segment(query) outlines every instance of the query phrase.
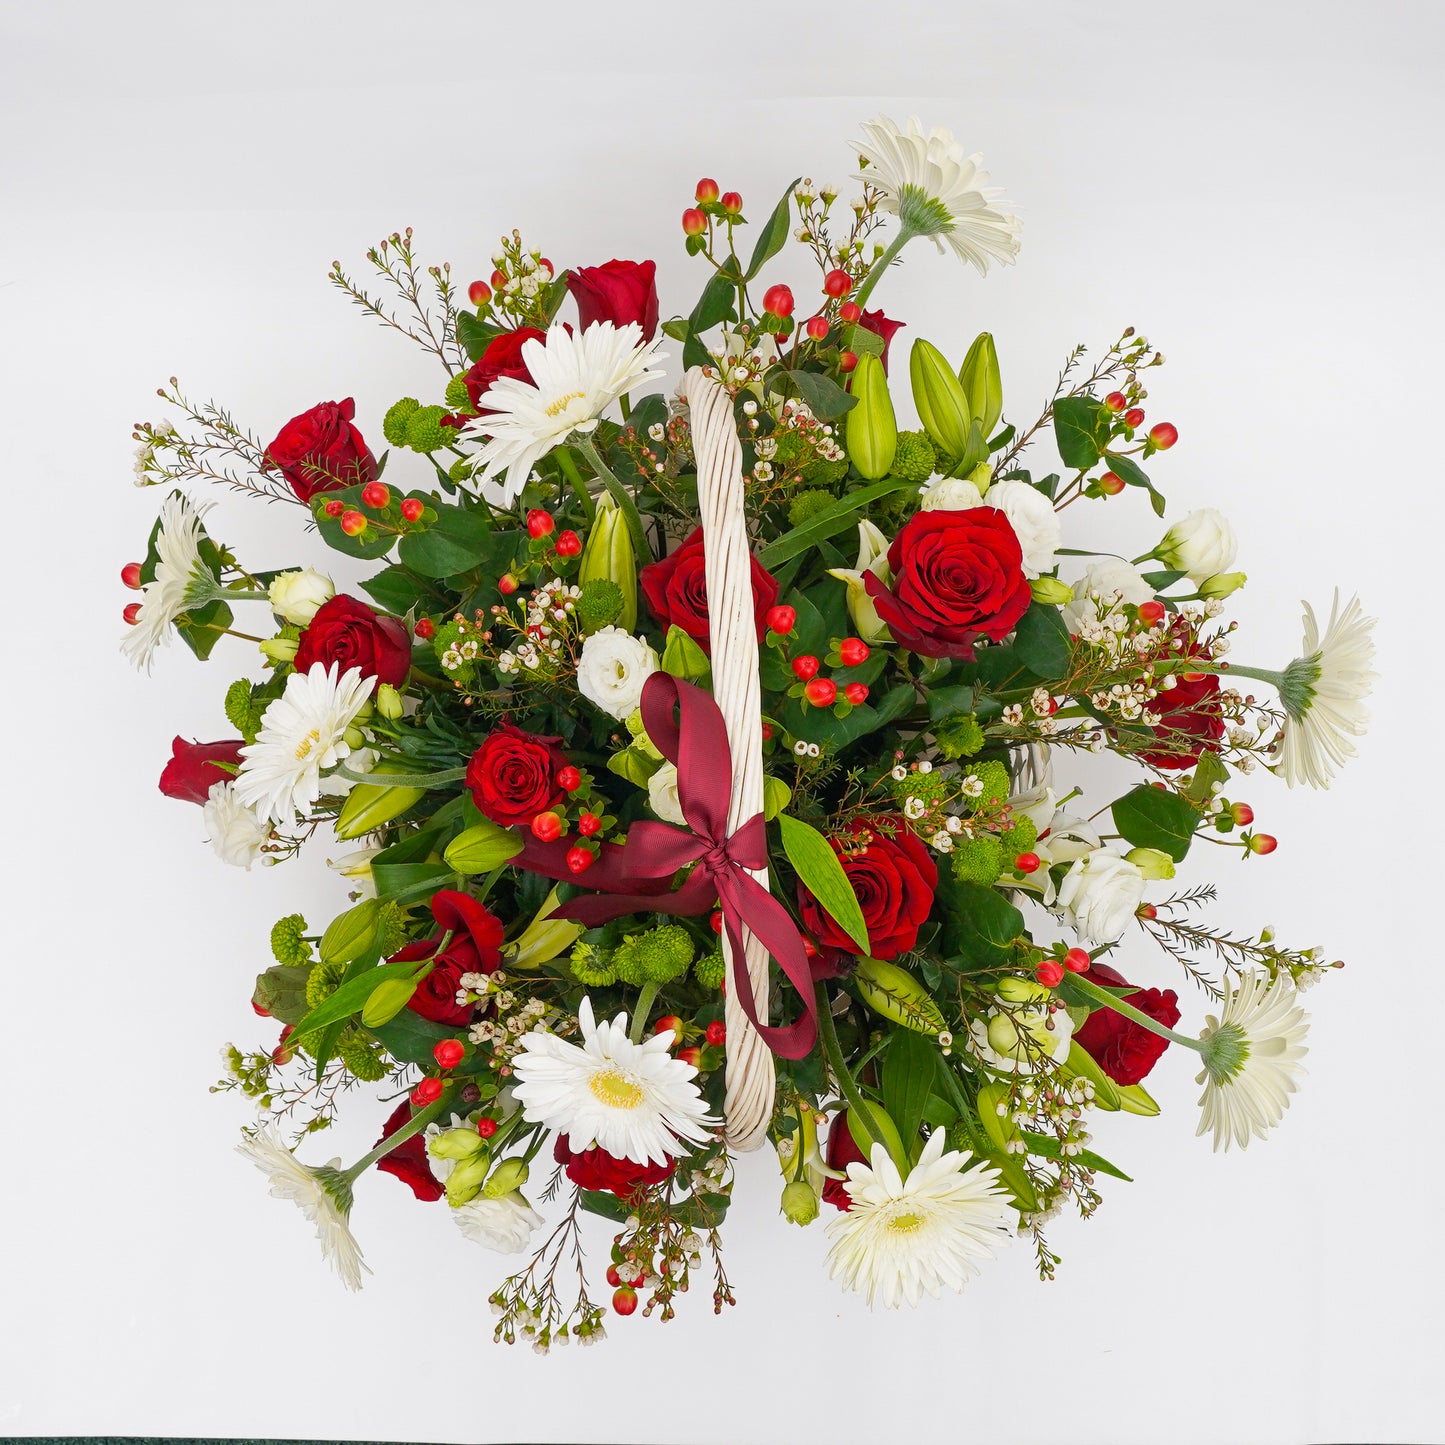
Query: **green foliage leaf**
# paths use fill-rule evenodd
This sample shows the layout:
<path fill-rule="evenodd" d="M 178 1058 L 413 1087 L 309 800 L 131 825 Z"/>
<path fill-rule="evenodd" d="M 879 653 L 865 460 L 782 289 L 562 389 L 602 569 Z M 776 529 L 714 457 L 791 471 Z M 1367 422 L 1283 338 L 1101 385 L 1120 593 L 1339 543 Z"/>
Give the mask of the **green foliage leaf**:
<path fill-rule="evenodd" d="M 792 791 L 788 784 L 775 775 L 769 774 L 764 777 L 763 796 L 763 813 L 765 821 L 771 821 L 783 812 L 791 798 Z"/>
<path fill-rule="evenodd" d="M 431 971 L 433 960 L 427 959 L 376 965 L 345 981 L 302 1020 L 296 1032 L 304 1034 L 342 1022 L 361 1009 L 379 984 L 388 979 L 404 979 L 417 983 Z"/>
<path fill-rule="evenodd" d="M 1057 1137 L 1022 1130 L 1020 1136 L 1028 1148 L 1029 1153 L 1043 1158 L 1056 1159 L 1062 1157 L 1062 1148 Z M 1092 1151 L 1085 1149 L 1068 1157 L 1076 1164 L 1084 1168 L 1103 1173 L 1127 1182 L 1133 1182 L 1131 1177 L 1107 1160 Z"/>
<path fill-rule="evenodd" d="M 1139 465 L 1129 457 L 1106 452 L 1105 458 L 1111 468 L 1127 485 L 1144 488 L 1149 494 L 1155 514 L 1162 517 L 1165 510 L 1165 498 L 1155 487 Z"/>
<path fill-rule="evenodd" d="M 422 586 L 405 568 L 393 565 L 358 584 L 381 608 L 400 617 L 405 617 L 408 612 L 419 605 L 425 594 Z"/>
<path fill-rule="evenodd" d="M 476 568 L 485 558 L 491 538 L 491 523 L 485 510 L 436 503 L 437 521 L 423 531 L 408 532 L 401 538 L 398 555 L 404 565 L 424 577 L 443 578 L 458 575 Z"/>
<path fill-rule="evenodd" d="M 794 180 L 786 189 L 759 234 L 745 274 L 745 280 L 752 280 L 760 273 L 764 265 L 781 251 L 790 234 L 792 196 L 800 178 Z"/>
<path fill-rule="evenodd" d="M 284 1024 L 296 1025 L 306 1014 L 305 992 L 307 979 L 311 971 L 311 965 L 286 965 L 276 964 L 258 976 L 253 994 L 253 1003 Z"/>
<path fill-rule="evenodd" d="M 842 416 L 856 405 L 856 399 L 830 378 L 819 373 L 797 370 L 780 373 L 787 379 L 812 412 L 820 421 L 832 421 Z"/>
<path fill-rule="evenodd" d="M 1034 601 L 1018 624 L 1013 645 L 1020 660 L 1034 672 L 1044 678 L 1061 679 L 1068 673 L 1071 651 L 1070 635 L 1058 607 Z"/>
<path fill-rule="evenodd" d="M 403 900 L 430 894 L 453 876 L 453 870 L 443 862 L 424 862 L 397 864 L 378 864 L 374 859 L 371 868 L 371 875 L 377 891 L 378 900 Z"/>
<path fill-rule="evenodd" d="M 458 340 L 473 362 L 479 361 L 489 345 L 495 338 L 503 333 L 504 328 L 494 323 L 483 321 L 473 313 L 465 310 L 458 314 L 456 326 Z"/>
<path fill-rule="evenodd" d="M 999 967 L 1011 959 L 1011 943 L 1025 931 L 1023 914 L 995 889 L 953 879 L 945 875 L 940 878 L 938 894 L 945 913 L 943 940 L 948 953 L 961 955 L 978 968 Z"/>
<path fill-rule="evenodd" d="M 1227 781 L 1229 774 L 1227 767 L 1215 752 L 1206 750 L 1200 756 L 1192 777 L 1183 792 L 1194 803 L 1202 805 L 1212 797 L 1216 786 Z"/>
<path fill-rule="evenodd" d="M 1087 470 L 1098 462 L 1107 443 L 1110 413 L 1099 401 L 1087 396 L 1061 398 L 1053 404 L 1053 419 L 1056 441 L 1061 458 L 1067 466 L 1079 470 Z"/>
<path fill-rule="evenodd" d="M 1189 800 L 1169 790 L 1141 784 L 1112 805 L 1112 813 L 1116 827 L 1125 839 L 1136 846 L 1154 848 L 1167 853 L 1176 863 L 1183 860 L 1189 850 L 1200 816 Z"/>
<path fill-rule="evenodd" d="M 781 565 L 815 547 L 823 540 L 856 525 L 860 513 L 876 500 L 899 492 L 915 489 L 918 484 L 897 478 L 885 478 L 849 493 L 799 526 L 792 529 L 759 551 L 758 560 L 767 570 L 775 572 Z"/>
<path fill-rule="evenodd" d="M 321 961 L 332 964 L 350 963 L 362 956 L 376 940 L 380 904 L 377 898 L 363 900 L 347 911 L 333 919 L 326 929 L 320 941 L 319 950 Z"/>
<path fill-rule="evenodd" d="M 199 660 L 206 660 L 233 620 L 233 612 L 225 602 L 217 600 L 178 616 L 175 626 L 181 638 Z"/>
<path fill-rule="evenodd" d="M 717 272 L 709 280 L 688 320 L 690 331 L 696 337 L 724 321 L 736 319 L 734 304 L 736 296 L 736 283 L 723 272 Z"/>
<path fill-rule="evenodd" d="M 444 1025 L 425 1019 L 414 1011 L 404 1008 L 395 1017 L 385 1023 L 371 1027 L 371 1032 L 395 1058 L 401 1061 L 431 1066 L 434 1062 L 434 1045 L 442 1039 L 455 1036 L 455 1031 Z"/>
<path fill-rule="evenodd" d="M 858 946 L 862 953 L 867 954 L 871 948 L 864 918 L 855 893 L 832 846 L 816 829 L 798 819 L 783 813 L 778 819 L 785 853 L 800 879 L 834 921 Z"/>
<path fill-rule="evenodd" d="M 903 1139 L 910 1145 L 916 1140 L 930 1095 L 938 1081 L 938 1053 L 935 1045 L 922 1034 L 906 1029 L 893 1030 L 882 1065 L 881 1074 L 884 1106 L 896 1123 Z"/>

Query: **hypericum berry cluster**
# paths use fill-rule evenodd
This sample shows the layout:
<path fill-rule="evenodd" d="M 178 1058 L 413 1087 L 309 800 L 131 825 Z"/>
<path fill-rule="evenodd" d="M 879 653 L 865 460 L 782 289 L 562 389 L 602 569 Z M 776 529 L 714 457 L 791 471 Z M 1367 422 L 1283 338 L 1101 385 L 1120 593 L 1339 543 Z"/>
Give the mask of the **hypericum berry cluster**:
<path fill-rule="evenodd" d="M 848 677 L 838 676 L 839 672 L 861 667 L 871 656 L 869 646 L 857 637 L 831 638 L 825 660 L 808 653 L 801 653 L 788 660 L 796 681 L 788 690 L 788 695 L 801 701 L 804 707 L 830 707 L 840 719 L 866 701 L 870 690 L 868 685 Z M 765 644 L 788 657 L 788 640 L 796 633 L 796 609 L 787 605 L 776 605 L 767 611 Z M 835 675 L 823 675 L 824 662 Z"/>
<path fill-rule="evenodd" d="M 380 481 L 372 481 L 363 487 L 359 497 L 360 507 L 349 506 L 339 498 L 319 496 L 313 500 L 314 515 L 336 521 L 344 535 L 360 538 L 372 532 L 395 535 L 425 530 L 427 525 L 436 521 L 437 514 L 419 497 L 397 498 L 390 487 Z"/>

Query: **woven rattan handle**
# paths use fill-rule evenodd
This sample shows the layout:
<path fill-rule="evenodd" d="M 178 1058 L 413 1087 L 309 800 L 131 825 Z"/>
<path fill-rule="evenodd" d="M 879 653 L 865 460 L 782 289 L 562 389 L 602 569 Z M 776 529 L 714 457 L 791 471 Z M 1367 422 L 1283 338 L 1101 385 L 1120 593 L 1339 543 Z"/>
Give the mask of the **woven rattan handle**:
<path fill-rule="evenodd" d="M 741 452 L 730 394 L 714 379 L 695 366 L 688 371 L 681 391 L 689 403 L 704 538 L 714 698 L 724 718 L 732 757 L 732 788 L 727 822 L 730 831 L 763 810 L 762 726 L 757 637 L 751 581 L 751 555 L 745 516 Z M 772 1054 L 742 1010 L 735 987 L 729 987 L 726 999 L 726 1131 L 729 1144 L 740 1151 L 758 1147 L 763 1140 L 773 1107 L 775 1080 Z M 747 969 L 759 1017 L 766 1020 L 769 994 L 769 954 L 746 928 L 742 929 Z M 724 933 L 723 946 L 729 979 L 733 978 L 730 946 Z M 765 889 L 769 885 L 767 871 L 752 872 Z"/>

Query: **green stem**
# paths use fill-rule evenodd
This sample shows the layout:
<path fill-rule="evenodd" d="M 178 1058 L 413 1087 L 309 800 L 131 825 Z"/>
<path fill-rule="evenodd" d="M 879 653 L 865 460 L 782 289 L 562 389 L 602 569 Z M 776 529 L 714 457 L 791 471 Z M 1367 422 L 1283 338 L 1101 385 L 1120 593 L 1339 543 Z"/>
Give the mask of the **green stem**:
<path fill-rule="evenodd" d="M 1283 687 L 1286 675 L 1282 672 L 1236 664 L 1230 664 L 1227 669 L 1199 665 L 1197 670 L 1208 671 L 1218 671 L 1225 676 L 1243 676 L 1266 682 L 1279 690 Z"/>
<path fill-rule="evenodd" d="M 596 508 L 585 480 L 581 475 L 567 447 L 562 446 L 557 448 L 555 455 L 559 466 L 581 502 L 589 529 L 595 524 Z"/>
<path fill-rule="evenodd" d="M 659 983 L 649 980 L 642 985 L 634 1011 L 629 1035 L 631 1043 L 641 1043 L 642 1034 L 652 1007 L 660 988 Z"/>
<path fill-rule="evenodd" d="M 914 233 L 902 226 L 898 233 L 869 271 L 858 290 L 851 299 L 861 308 L 868 299 L 877 283 L 908 242 L 914 238 Z"/>
<path fill-rule="evenodd" d="M 651 555 L 641 520 L 632 496 L 604 461 L 590 437 L 580 437 L 575 444 L 615 499 L 626 521 L 636 555 L 641 566 Z"/>
<path fill-rule="evenodd" d="M 875 1126 L 870 1106 L 863 1097 L 845 1062 L 832 1017 L 831 1002 L 824 983 L 820 980 L 816 986 L 817 1009 L 819 1025 L 819 1035 L 825 1057 L 853 1116 L 859 1119 L 870 1140 L 869 1156 L 873 1144 L 882 1144 L 887 1149 L 887 1142 Z M 906 1177 L 907 1166 L 905 1161 L 896 1161 Z"/>
<path fill-rule="evenodd" d="M 380 1159 L 423 1130 L 447 1108 L 452 1101 L 454 1085 L 449 1085 L 439 1098 L 413 1115 L 411 1119 L 393 1134 L 382 1141 L 344 1173 L 348 1181 L 354 1183 L 357 1178 Z"/>
<path fill-rule="evenodd" d="M 1112 994 L 1100 986 L 1075 974 L 1070 976 L 1070 986 L 1086 994 L 1099 1003 L 1113 1010 L 1160 1037 L 1203 1054 L 1204 1046 L 1201 1040 L 1184 1035 L 1166 1027 L 1138 1009 Z"/>

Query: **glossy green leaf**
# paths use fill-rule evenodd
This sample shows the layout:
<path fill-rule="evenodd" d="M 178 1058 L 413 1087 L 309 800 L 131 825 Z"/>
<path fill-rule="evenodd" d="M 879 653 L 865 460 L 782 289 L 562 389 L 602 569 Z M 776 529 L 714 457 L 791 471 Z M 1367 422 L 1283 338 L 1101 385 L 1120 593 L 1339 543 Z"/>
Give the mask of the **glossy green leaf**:
<path fill-rule="evenodd" d="M 403 979 L 417 983 L 431 971 L 433 959 L 380 964 L 344 982 L 305 1017 L 297 1027 L 297 1032 L 303 1034 L 342 1022 L 363 1008 L 377 986 L 387 979 Z"/>
<path fill-rule="evenodd" d="M 796 178 L 786 189 L 759 233 L 745 273 L 745 280 L 753 280 L 767 263 L 781 251 L 787 240 L 791 229 L 791 209 L 793 193 L 799 182 Z"/>
<path fill-rule="evenodd" d="M 937 1083 L 939 1055 L 935 1044 L 920 1033 L 901 1028 L 892 1033 L 881 1067 L 881 1081 L 885 1107 L 896 1123 L 904 1140 L 912 1144 L 918 1135 L 929 1096 Z"/>
<path fill-rule="evenodd" d="M 1053 404 L 1053 420 L 1056 441 L 1061 458 L 1067 466 L 1079 470 L 1087 470 L 1099 461 L 1107 441 L 1110 413 L 1099 401 L 1087 396 L 1061 398 Z"/>
<path fill-rule="evenodd" d="M 1068 674 L 1071 653 L 1070 635 L 1058 607 L 1034 601 L 1017 626 L 1013 645 L 1020 660 L 1041 678 L 1062 679 Z"/>
<path fill-rule="evenodd" d="M 816 417 L 823 422 L 836 420 L 855 406 L 855 398 L 830 378 L 819 373 L 800 370 L 779 373 L 775 371 L 769 375 L 785 377 Z"/>
<path fill-rule="evenodd" d="M 402 536 L 398 551 L 400 562 L 423 577 L 442 578 L 458 575 L 473 570 L 485 560 L 492 529 L 485 510 L 438 504 L 436 521 L 424 531 L 409 532 Z"/>
<path fill-rule="evenodd" d="M 1188 800 L 1170 790 L 1141 784 L 1112 805 L 1112 813 L 1117 830 L 1127 841 L 1138 847 L 1155 848 L 1166 853 L 1177 863 L 1188 853 L 1200 815 Z"/>
<path fill-rule="evenodd" d="M 865 921 L 854 890 L 836 854 L 826 838 L 810 825 L 783 813 L 778 819 L 785 853 L 803 883 L 833 920 L 857 945 L 861 953 L 869 953 L 870 945 Z"/>

